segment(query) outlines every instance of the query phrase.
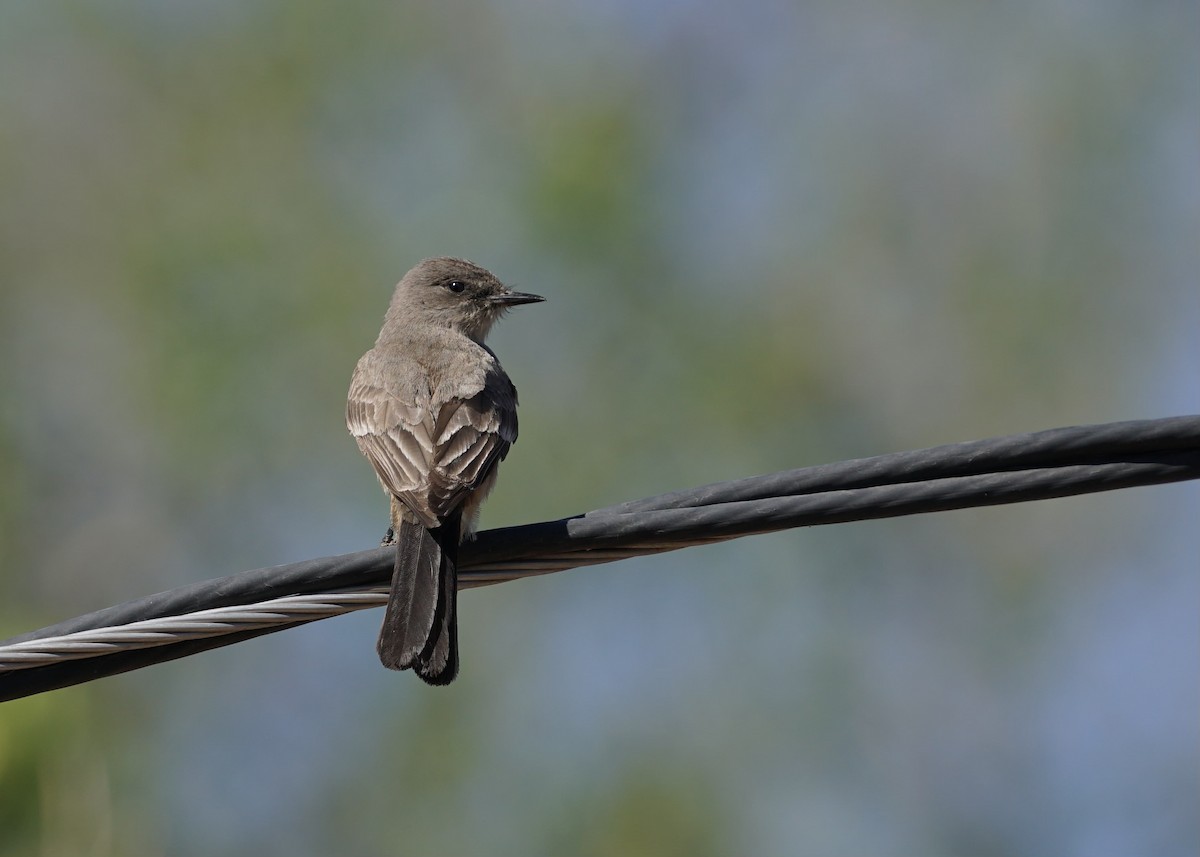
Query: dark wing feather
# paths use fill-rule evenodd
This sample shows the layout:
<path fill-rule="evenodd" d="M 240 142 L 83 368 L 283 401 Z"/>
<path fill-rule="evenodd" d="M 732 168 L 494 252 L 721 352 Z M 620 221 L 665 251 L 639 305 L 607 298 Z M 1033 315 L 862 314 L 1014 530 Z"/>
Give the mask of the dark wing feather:
<path fill-rule="evenodd" d="M 458 507 L 469 493 L 481 484 L 506 455 L 517 437 L 516 392 L 508 378 L 498 369 L 489 374 L 483 390 L 468 399 L 453 399 L 443 404 L 436 419 L 435 450 L 435 468 L 431 475 L 429 501 L 431 507 L 440 518 Z"/>

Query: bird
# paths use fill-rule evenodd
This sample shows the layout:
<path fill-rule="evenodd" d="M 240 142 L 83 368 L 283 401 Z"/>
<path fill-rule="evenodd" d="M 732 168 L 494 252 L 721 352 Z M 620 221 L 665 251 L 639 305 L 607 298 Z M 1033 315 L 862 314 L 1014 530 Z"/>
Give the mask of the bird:
<path fill-rule="evenodd" d="M 379 337 L 354 368 L 347 400 L 346 425 L 390 499 L 390 531 L 383 543 L 396 545 L 391 587 L 376 650 L 383 665 L 394 670 L 412 669 L 429 685 L 448 685 L 458 674 L 457 603 L 457 559 L 460 543 L 474 534 L 480 507 L 495 484 L 498 466 L 518 437 L 517 390 L 485 340 L 494 324 L 512 307 L 544 301 L 542 296 L 511 290 L 489 271 L 464 259 L 438 257 L 421 260 L 396 284 Z"/>

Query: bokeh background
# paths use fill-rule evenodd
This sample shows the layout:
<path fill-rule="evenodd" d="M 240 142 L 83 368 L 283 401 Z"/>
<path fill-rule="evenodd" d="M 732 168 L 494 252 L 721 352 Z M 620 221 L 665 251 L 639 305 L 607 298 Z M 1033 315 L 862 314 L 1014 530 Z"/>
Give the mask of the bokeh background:
<path fill-rule="evenodd" d="M 1200 411 L 1200 12 L 1195 2 L 856 0 L 845 2 L 484 2 L 21 0 L 0 9 L 0 636 L 191 581 L 378 544 L 387 504 L 342 424 L 348 375 L 376 334 L 393 282 L 424 255 L 463 254 L 549 301 L 506 319 L 492 340 L 522 392 L 522 433 L 482 520 L 485 527 L 548 519 L 671 489 L 774 470 L 1041 428 Z M 372 651 L 379 610 L 334 620 L 143 671 L 0 706 L 0 855 L 922 855 L 1194 855 L 1200 846 L 1199 486 L 1175 485 L 1036 504 L 790 532 L 469 592 L 461 600 L 464 673 L 441 692 L 379 669 Z"/>

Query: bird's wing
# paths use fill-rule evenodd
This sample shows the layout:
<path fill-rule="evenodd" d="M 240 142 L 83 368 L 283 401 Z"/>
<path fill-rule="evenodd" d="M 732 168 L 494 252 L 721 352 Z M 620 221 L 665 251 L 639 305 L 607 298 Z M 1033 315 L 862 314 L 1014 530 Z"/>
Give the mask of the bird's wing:
<path fill-rule="evenodd" d="M 462 503 L 468 493 L 481 483 L 508 451 L 517 436 L 516 392 L 506 375 L 497 369 L 490 373 L 480 391 L 466 398 L 451 397 L 435 408 L 429 395 L 402 395 L 382 384 L 356 375 L 351 386 L 347 407 L 347 425 L 364 455 L 369 459 L 385 489 L 404 503 L 428 527 L 433 527 Z"/>
<path fill-rule="evenodd" d="M 488 379 L 482 391 L 467 399 L 450 399 L 440 408 L 435 425 L 435 466 L 430 483 L 430 504 L 440 518 L 457 507 L 471 490 L 479 486 L 506 455 L 517 436 L 516 390 L 503 372 L 494 372 Z"/>

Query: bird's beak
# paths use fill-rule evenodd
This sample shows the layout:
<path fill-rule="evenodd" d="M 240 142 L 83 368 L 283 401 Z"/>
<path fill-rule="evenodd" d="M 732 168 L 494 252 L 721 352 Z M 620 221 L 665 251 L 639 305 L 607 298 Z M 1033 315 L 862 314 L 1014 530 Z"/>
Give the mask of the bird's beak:
<path fill-rule="evenodd" d="M 533 294 L 513 291 L 506 291 L 494 295 L 490 297 L 491 302 L 504 306 L 513 306 L 541 302 L 546 299 L 541 296 Z"/>

